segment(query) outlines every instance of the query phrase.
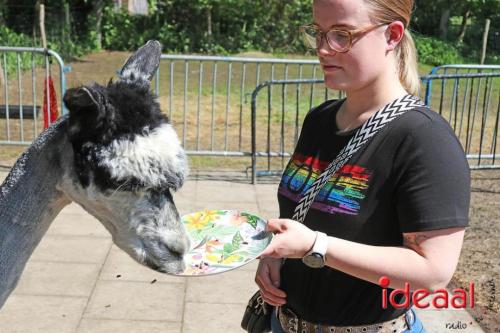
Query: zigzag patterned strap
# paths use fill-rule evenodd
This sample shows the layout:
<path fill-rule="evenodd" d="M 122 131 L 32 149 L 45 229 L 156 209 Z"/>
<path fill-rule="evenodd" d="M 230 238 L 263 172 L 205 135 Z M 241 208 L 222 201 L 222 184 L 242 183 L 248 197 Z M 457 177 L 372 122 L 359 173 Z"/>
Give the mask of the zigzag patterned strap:
<path fill-rule="evenodd" d="M 329 165 L 325 171 L 320 175 L 300 200 L 294 211 L 293 220 L 303 223 L 309 209 L 316 196 L 327 182 L 333 175 L 338 170 L 349 160 L 351 156 L 359 150 L 363 145 L 386 125 L 403 113 L 416 107 L 426 105 L 417 97 L 409 94 L 399 98 L 388 104 L 376 112 L 355 134 L 337 156 Z"/>

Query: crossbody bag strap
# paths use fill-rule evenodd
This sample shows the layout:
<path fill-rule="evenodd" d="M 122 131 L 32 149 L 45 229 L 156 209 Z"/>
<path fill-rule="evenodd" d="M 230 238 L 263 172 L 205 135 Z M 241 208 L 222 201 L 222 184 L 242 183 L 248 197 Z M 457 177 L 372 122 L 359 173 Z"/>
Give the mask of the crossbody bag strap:
<path fill-rule="evenodd" d="M 294 211 L 293 220 L 303 223 L 311 205 L 315 198 L 322 188 L 334 174 L 338 170 L 361 148 L 377 133 L 386 125 L 403 113 L 416 107 L 420 107 L 426 105 L 417 97 L 409 94 L 397 99 L 396 99 L 379 110 L 367 120 L 349 141 L 345 147 L 340 151 L 336 158 L 332 161 L 324 172 L 318 177 L 310 188 L 306 192 L 299 202 Z"/>

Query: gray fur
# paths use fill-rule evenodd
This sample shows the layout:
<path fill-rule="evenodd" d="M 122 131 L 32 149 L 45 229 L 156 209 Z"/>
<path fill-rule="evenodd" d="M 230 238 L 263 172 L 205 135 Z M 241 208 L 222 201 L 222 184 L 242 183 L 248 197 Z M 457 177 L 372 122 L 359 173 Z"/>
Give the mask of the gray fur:
<path fill-rule="evenodd" d="M 54 219 L 65 206 L 74 201 L 99 220 L 112 235 L 113 242 L 138 262 L 158 271 L 168 273 L 179 273 L 185 269 L 183 257 L 190 247 L 190 241 L 173 201 L 171 190 L 179 189 L 187 175 L 187 159 L 175 132 L 169 124 L 162 123 L 141 134 L 116 138 L 110 142 L 85 142 L 77 149 L 69 138 L 83 130 L 75 126 L 70 127 L 70 117 L 64 116 L 41 134 L 16 163 L 0 188 L 0 309 L 16 286 L 27 262 Z M 158 67 L 161 51 L 159 42 L 151 41 L 131 56 L 124 66 L 121 79 L 133 86 L 145 87 Z M 99 152 L 99 161 L 109 172 L 108 178 L 124 185 L 131 179 L 139 180 L 142 186 L 127 189 L 102 187 L 93 182 L 95 173 L 88 171 L 89 184 L 83 184 L 74 163 L 77 156 L 91 157 L 84 152 L 89 146 Z M 90 98 L 88 102 L 98 105 L 102 102 L 84 87 L 81 92 Z"/>

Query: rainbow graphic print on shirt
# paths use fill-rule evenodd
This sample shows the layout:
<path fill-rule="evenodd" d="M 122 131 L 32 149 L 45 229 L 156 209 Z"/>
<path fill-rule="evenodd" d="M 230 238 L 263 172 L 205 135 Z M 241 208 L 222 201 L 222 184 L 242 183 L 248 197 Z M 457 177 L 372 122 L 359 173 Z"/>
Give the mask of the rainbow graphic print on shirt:
<path fill-rule="evenodd" d="M 332 214 L 339 213 L 353 215 L 357 215 L 359 211 L 361 202 L 364 197 L 367 190 L 371 172 L 365 168 L 355 165 L 346 164 L 332 176 L 330 180 L 326 183 L 312 204 L 312 208 Z M 317 178 L 328 166 L 330 162 L 325 162 L 311 156 L 305 156 L 295 153 L 287 166 L 282 177 L 279 189 L 280 194 L 298 203 L 303 195 L 312 185 Z"/>

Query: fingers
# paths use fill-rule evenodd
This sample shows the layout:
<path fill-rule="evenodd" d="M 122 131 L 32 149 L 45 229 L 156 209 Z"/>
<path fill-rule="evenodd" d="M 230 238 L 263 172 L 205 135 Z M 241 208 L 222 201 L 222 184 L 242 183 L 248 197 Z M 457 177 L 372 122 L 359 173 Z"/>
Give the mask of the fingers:
<path fill-rule="evenodd" d="M 267 222 L 266 231 L 272 232 L 275 233 L 279 233 L 283 232 L 286 228 L 286 226 L 287 220 L 283 219 L 269 219 Z"/>
<path fill-rule="evenodd" d="M 277 288 L 280 286 L 280 274 L 281 264 L 281 260 L 279 260 L 279 267 L 276 269 L 269 269 L 269 275 L 270 281 L 273 286 Z M 279 289 L 278 289 L 278 290 L 282 291 Z M 285 294 L 284 296 L 286 296 Z"/>
<path fill-rule="evenodd" d="M 276 258 L 281 258 L 275 249 L 276 247 L 276 243 L 279 237 L 279 234 L 284 232 L 287 228 L 288 220 L 284 219 L 269 219 L 267 222 L 266 231 L 272 232 L 276 234 L 267 248 L 260 254 L 259 258 L 269 257 Z"/>
<path fill-rule="evenodd" d="M 258 273 L 255 281 L 262 291 L 266 294 L 267 294 L 281 298 L 286 298 L 286 293 L 280 289 L 279 289 L 275 286 L 271 280 L 269 272 L 264 272 L 260 274 Z M 279 283 L 279 279 L 278 281 L 275 281 L 275 283 Z"/>
<path fill-rule="evenodd" d="M 255 280 L 261 291 L 262 296 L 265 301 L 270 304 L 275 306 L 282 305 L 286 304 L 286 293 L 278 288 L 280 281 L 280 267 L 281 265 L 279 261 L 271 264 L 269 260 L 267 263 L 263 263 L 259 267 Z"/>
<path fill-rule="evenodd" d="M 267 303 L 274 306 L 282 306 L 286 304 L 286 299 L 282 298 L 278 298 L 276 297 L 265 293 L 261 291 L 262 299 Z"/>

